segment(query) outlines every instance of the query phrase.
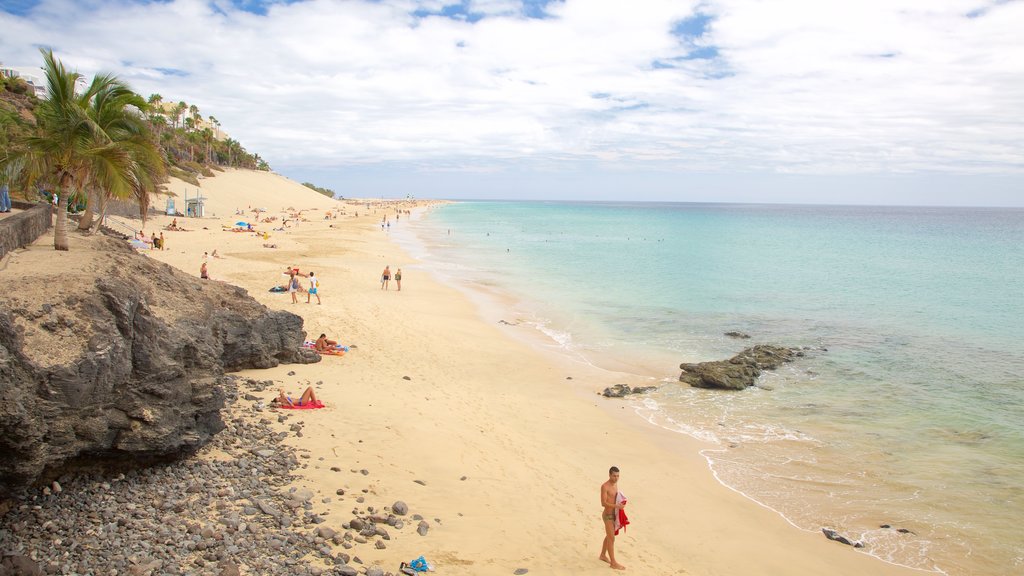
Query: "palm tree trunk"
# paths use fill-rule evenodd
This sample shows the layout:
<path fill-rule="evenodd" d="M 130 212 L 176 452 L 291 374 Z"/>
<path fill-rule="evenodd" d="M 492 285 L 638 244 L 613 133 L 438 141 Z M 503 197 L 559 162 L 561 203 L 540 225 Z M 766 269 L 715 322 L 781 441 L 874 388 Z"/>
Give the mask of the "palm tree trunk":
<path fill-rule="evenodd" d="M 69 246 L 67 227 L 67 213 L 70 194 L 66 192 L 63 188 L 58 188 L 59 198 L 54 228 L 54 249 L 60 251 L 69 251 Z"/>
<path fill-rule="evenodd" d="M 81 216 L 78 225 L 78 231 L 83 232 L 89 230 L 92 226 L 93 214 L 94 216 L 98 193 L 91 185 L 87 195 L 86 209 Z"/>
<path fill-rule="evenodd" d="M 99 195 L 99 213 L 89 233 L 94 233 L 98 232 L 104 221 L 109 203 L 105 194 Z"/>

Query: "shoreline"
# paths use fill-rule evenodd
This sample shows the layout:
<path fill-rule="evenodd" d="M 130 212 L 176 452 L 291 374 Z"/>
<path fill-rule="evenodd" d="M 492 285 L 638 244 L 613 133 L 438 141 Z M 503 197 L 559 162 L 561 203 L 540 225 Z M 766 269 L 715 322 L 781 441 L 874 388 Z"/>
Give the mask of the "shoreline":
<path fill-rule="evenodd" d="M 419 273 L 412 258 L 378 228 L 379 213 L 327 221 L 316 218 L 336 203 L 298 186 L 246 173 L 230 172 L 204 182 L 203 189 L 219 218 L 183 220 L 192 232 L 171 232 L 168 251 L 149 254 L 196 276 L 202 253 L 217 248 L 223 258 L 210 260 L 210 276 L 246 288 L 259 302 L 303 316 L 308 337 L 323 332 L 357 348 L 342 358 L 328 357 L 314 365 L 288 365 L 236 374 L 289 387 L 315 386 L 328 409 L 294 414 L 290 421 L 302 424 L 303 437 L 289 436 L 285 442 L 310 454 L 293 485 L 313 491 L 315 503 L 342 488 L 380 509 L 402 499 L 432 522 L 428 535 L 395 534 L 384 549 L 358 548 L 363 561 L 390 569 L 421 554 L 448 574 L 506 574 L 518 568 L 554 574 L 604 574 L 609 569 L 596 559 L 602 535 L 596 490 L 613 464 L 623 469 L 622 490 L 629 495 L 632 525 L 616 544 L 618 556 L 631 572 L 657 574 L 911 574 L 919 571 L 898 567 L 790 526 L 784 519 L 715 481 L 696 440 L 680 443 L 680 434 L 653 427 L 626 409 L 596 396 L 606 375 L 557 363 L 483 319 L 477 306 L 456 288 Z M 310 219 L 296 228 L 273 234 L 277 249 L 263 249 L 251 235 L 221 232 L 231 207 L 251 203 L 279 206 L 285 193 L 291 205 L 308 208 Z M 265 292 L 292 263 L 318 272 L 324 305 L 291 304 L 287 296 Z M 377 277 L 384 264 L 408 269 L 401 293 L 379 290 Z M 323 505 L 330 526 L 337 529 L 352 515 L 350 504 L 334 501 Z M 167 224 L 172 218 L 160 215 L 147 229 Z M 284 423 L 272 423 L 275 430 L 287 431 Z"/>
<path fill-rule="evenodd" d="M 710 432 L 678 430 L 656 422 L 642 414 L 643 407 L 632 402 L 642 402 L 647 395 L 608 400 L 600 395 L 600 390 L 613 384 L 626 384 L 630 386 L 669 385 L 678 384 L 677 379 L 669 374 L 657 374 L 649 364 L 642 361 L 627 363 L 624 357 L 606 358 L 596 357 L 596 350 L 569 348 L 551 332 L 559 330 L 535 320 L 522 320 L 522 314 L 537 316 L 535 311 L 529 311 L 529 304 L 510 287 L 471 279 L 447 268 L 443 271 L 437 268 L 438 260 L 423 265 L 421 257 L 421 267 L 431 271 L 434 279 L 453 288 L 473 302 L 482 321 L 501 324 L 503 335 L 528 346 L 547 361 L 563 367 L 567 373 L 584 371 L 601 385 L 582 385 L 579 378 L 567 386 L 583 401 L 589 400 L 588 395 L 596 395 L 608 415 L 648 436 L 648 441 L 661 443 L 669 451 L 681 457 L 697 453 L 704 461 L 707 473 L 721 487 L 776 515 L 791 527 L 803 533 L 821 536 L 823 528 L 808 528 L 800 525 L 781 510 L 721 478 L 714 461 L 718 455 L 729 453 L 724 441 L 707 438 Z M 943 573 L 938 569 L 927 569 L 900 563 L 872 553 L 870 549 L 861 549 L 860 553 L 888 566 L 923 573 Z M 414 244 L 418 252 L 430 253 L 429 242 L 412 231 L 413 240 L 397 241 L 407 252 Z M 433 208 L 422 212 L 421 218 L 428 217 Z M 564 335 L 572 339 L 572 333 L 567 328 Z"/>

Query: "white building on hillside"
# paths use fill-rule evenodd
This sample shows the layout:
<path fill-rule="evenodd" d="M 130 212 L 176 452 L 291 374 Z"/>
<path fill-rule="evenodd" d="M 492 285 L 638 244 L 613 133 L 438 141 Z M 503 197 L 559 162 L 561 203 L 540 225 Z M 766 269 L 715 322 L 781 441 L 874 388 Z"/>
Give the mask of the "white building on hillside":
<path fill-rule="evenodd" d="M 43 99 L 47 93 L 45 78 L 42 68 L 24 67 L 11 67 L 0 64 L 0 75 L 9 78 L 20 78 L 26 81 L 33 90 L 36 96 Z"/>
<path fill-rule="evenodd" d="M 47 98 L 48 92 L 44 72 L 42 68 L 36 67 L 18 67 L 6 66 L 0 63 L 0 75 L 9 78 L 20 78 L 26 81 L 33 90 L 35 95 L 39 98 Z M 75 84 L 76 93 L 85 90 L 87 86 L 87 82 L 84 77 L 80 77 Z"/>

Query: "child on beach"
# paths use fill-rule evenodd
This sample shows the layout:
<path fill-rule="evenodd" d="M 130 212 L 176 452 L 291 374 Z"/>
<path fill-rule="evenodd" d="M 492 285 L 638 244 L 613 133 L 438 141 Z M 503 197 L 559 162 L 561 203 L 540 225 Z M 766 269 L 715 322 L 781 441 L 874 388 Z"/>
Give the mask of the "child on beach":
<path fill-rule="evenodd" d="M 205 260 L 201 263 L 200 272 L 200 278 L 203 279 L 209 279 L 208 272 L 207 263 Z"/>

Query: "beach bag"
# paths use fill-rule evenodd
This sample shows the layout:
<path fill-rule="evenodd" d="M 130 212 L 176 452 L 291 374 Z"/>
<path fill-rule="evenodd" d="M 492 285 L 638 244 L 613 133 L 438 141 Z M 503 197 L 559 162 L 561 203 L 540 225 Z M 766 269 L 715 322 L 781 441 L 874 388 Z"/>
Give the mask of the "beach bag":
<path fill-rule="evenodd" d="M 421 556 L 414 560 L 409 563 L 409 567 L 413 569 L 416 572 L 426 572 L 430 569 L 429 565 L 422 554 Z"/>

